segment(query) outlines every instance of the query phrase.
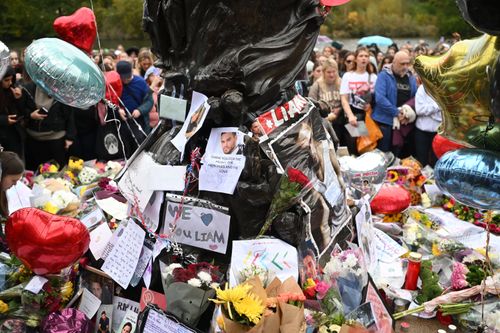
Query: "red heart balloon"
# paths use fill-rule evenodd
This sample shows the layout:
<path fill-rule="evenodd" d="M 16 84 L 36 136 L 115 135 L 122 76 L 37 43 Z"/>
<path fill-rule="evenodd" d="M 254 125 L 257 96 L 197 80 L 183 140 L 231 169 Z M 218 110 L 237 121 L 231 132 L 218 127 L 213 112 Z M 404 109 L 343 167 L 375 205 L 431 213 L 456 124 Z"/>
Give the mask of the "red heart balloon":
<path fill-rule="evenodd" d="M 105 77 L 106 87 L 105 98 L 111 102 L 116 105 L 120 105 L 119 102 L 119 98 L 122 94 L 123 86 L 120 76 L 117 71 L 110 71 L 104 73 Z"/>
<path fill-rule="evenodd" d="M 400 212 L 409 207 L 411 200 L 410 193 L 400 185 L 396 185 L 385 183 L 378 192 L 370 203 L 371 209 L 374 214 L 396 214 Z"/>
<path fill-rule="evenodd" d="M 28 267 L 34 272 L 39 275 L 57 273 L 77 261 L 88 249 L 90 241 L 90 236 L 88 230 L 79 220 L 74 218 L 54 215 L 35 208 L 23 208 L 11 214 L 6 224 L 5 230 L 7 243 L 11 251 Z"/>
<path fill-rule="evenodd" d="M 82 7 L 69 16 L 61 16 L 56 19 L 53 24 L 54 29 L 61 39 L 91 54 L 93 44 L 96 37 L 96 21 L 95 16 L 92 10 L 86 7 Z"/>
<path fill-rule="evenodd" d="M 432 147 L 434 152 L 437 157 L 438 158 L 439 158 L 449 151 L 458 150 L 456 149 L 466 148 L 466 147 L 460 144 L 450 140 L 438 134 L 434 137 L 432 144 Z"/>

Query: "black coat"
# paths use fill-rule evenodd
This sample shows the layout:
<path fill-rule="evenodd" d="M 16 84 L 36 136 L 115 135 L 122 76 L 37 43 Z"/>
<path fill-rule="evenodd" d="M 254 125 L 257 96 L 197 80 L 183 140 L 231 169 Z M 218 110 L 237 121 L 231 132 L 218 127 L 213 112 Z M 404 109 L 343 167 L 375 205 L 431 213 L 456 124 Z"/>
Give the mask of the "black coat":
<path fill-rule="evenodd" d="M 15 99 L 10 89 L 0 89 L 0 145 L 7 151 L 12 151 L 17 153 L 22 158 L 24 158 L 24 149 L 25 131 L 22 125 L 23 121 L 20 119 L 23 115 L 25 101 L 24 97 L 20 99 Z M 18 115 L 19 120 L 16 124 L 10 125 L 8 123 L 8 115 Z"/>
<path fill-rule="evenodd" d="M 34 83 L 29 83 L 24 87 L 28 94 L 26 105 L 26 118 L 27 120 L 26 125 L 29 130 L 39 132 L 62 131 L 66 131 L 65 139 L 74 141 L 76 138 L 76 129 L 74 115 L 74 109 L 71 107 L 56 101 L 54 103 L 48 111 L 48 116 L 42 120 L 34 120 L 29 115 L 37 109 L 34 99 L 36 87 Z"/>

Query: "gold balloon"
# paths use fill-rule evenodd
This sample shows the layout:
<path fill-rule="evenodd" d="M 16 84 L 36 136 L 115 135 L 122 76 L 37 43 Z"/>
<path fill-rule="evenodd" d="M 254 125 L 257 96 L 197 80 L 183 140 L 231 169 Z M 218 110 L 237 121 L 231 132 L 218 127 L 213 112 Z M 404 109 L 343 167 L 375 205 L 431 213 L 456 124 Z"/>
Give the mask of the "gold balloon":
<path fill-rule="evenodd" d="M 422 56 L 417 57 L 414 67 L 421 78 L 427 92 L 431 95 L 441 108 L 443 113 L 443 121 L 440 128 L 440 134 L 450 139 L 468 146 L 474 146 L 474 142 L 469 141 L 466 134 L 469 129 L 482 125 L 486 125 L 491 118 L 492 120 L 490 85 L 493 78 L 492 71 L 500 54 L 497 43 L 497 36 L 484 35 L 479 38 L 457 42 L 444 54 L 438 57 Z M 499 146 L 494 150 L 500 150 Z"/>

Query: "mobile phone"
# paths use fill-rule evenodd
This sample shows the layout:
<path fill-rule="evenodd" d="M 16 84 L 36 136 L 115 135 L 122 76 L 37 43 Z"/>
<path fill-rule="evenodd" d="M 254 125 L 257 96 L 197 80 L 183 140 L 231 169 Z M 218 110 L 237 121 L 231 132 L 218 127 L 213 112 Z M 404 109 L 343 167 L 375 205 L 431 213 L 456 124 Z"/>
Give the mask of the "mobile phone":
<path fill-rule="evenodd" d="M 48 115 L 48 111 L 45 107 L 41 107 L 39 110 L 39 113 L 44 115 Z"/>

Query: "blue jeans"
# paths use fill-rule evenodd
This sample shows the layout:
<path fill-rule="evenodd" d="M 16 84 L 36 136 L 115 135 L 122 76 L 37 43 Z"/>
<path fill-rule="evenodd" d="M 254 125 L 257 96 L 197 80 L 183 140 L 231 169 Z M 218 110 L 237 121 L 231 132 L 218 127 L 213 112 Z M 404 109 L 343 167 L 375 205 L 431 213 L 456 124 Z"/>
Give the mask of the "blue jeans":
<path fill-rule="evenodd" d="M 392 144 L 392 126 L 387 124 L 379 123 L 377 122 L 381 131 L 383 135 L 383 137 L 378 141 L 377 148 L 382 151 L 385 152 L 391 152 Z"/>

